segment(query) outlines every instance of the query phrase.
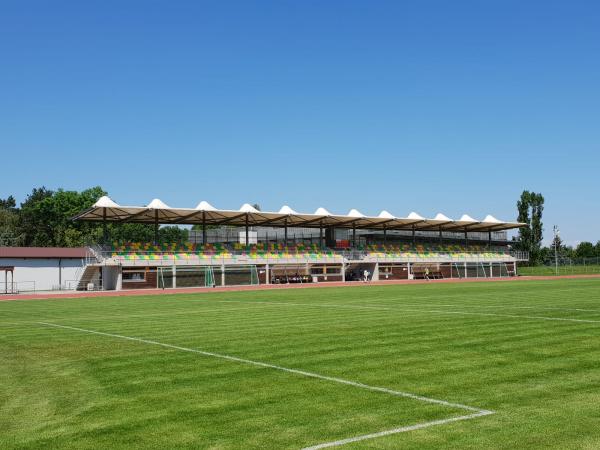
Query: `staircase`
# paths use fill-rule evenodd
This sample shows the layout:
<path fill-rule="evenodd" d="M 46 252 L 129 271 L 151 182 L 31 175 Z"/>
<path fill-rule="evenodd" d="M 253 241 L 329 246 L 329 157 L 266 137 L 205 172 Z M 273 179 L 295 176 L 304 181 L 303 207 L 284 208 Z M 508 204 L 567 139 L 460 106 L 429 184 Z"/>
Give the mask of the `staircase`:
<path fill-rule="evenodd" d="M 100 281 L 100 267 L 95 265 L 86 265 L 80 278 L 77 286 L 76 290 L 87 290 L 88 283 L 94 283 L 94 290 L 101 290 Z"/>

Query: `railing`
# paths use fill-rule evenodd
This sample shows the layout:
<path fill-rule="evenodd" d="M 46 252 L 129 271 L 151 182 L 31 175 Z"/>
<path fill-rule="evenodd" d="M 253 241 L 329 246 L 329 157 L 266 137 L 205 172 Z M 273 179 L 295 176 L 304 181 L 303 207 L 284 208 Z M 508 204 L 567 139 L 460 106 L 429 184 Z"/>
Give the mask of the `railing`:
<path fill-rule="evenodd" d="M 522 275 L 530 275 L 534 276 L 539 275 L 575 275 L 600 274 L 600 257 L 592 258 L 575 258 L 559 257 L 558 260 L 551 258 L 545 260 L 541 265 L 523 267 L 519 270 Z"/>
<path fill-rule="evenodd" d="M 13 282 L 0 282 L 0 294 L 15 294 L 23 292 L 36 292 L 36 286 L 35 281 L 15 281 Z"/>
<path fill-rule="evenodd" d="M 197 243 L 203 243 L 203 234 L 205 234 L 207 243 L 234 243 L 239 241 L 240 234 L 245 232 L 245 227 L 220 227 L 207 229 L 205 233 L 200 230 L 190 230 L 189 235 L 190 242 Z M 259 241 L 265 241 L 283 243 L 285 238 L 286 232 L 284 228 L 259 226 L 249 228 L 254 233 Z M 288 227 L 287 232 L 288 241 L 302 241 L 319 242 L 320 232 L 319 228 Z M 489 237 L 488 232 L 474 231 L 468 231 L 468 241 L 488 241 Z M 442 231 L 443 240 L 464 240 L 464 231 Z M 435 230 L 426 231 L 417 229 L 414 236 L 431 239 L 439 239 L 439 231 Z M 387 235 L 391 238 L 395 237 L 408 238 L 412 237 L 412 230 L 388 230 Z M 336 228 L 336 239 L 350 239 L 353 230 L 341 228 Z M 507 242 L 507 231 L 493 231 L 491 240 Z M 371 234 L 373 230 L 361 230 L 356 230 L 357 239 L 364 239 L 364 234 Z M 384 238 L 382 230 L 378 230 L 380 238 Z"/>
<path fill-rule="evenodd" d="M 104 260 L 103 254 L 107 252 L 107 250 L 103 249 L 101 245 L 95 244 L 97 245 L 90 245 L 86 247 L 86 257 L 85 264 L 87 265 L 102 262 L 103 258 Z"/>
<path fill-rule="evenodd" d="M 427 255 L 409 251 L 396 253 L 390 253 L 352 249 L 346 250 L 331 250 L 321 253 L 298 254 L 292 253 L 275 256 L 267 251 L 264 255 L 246 253 L 239 251 L 230 251 L 226 254 L 214 255 L 196 254 L 192 252 L 131 252 L 132 258 L 116 254 L 119 252 L 107 251 L 102 252 L 99 259 L 105 264 L 124 264 L 136 266 L 145 265 L 159 266 L 186 265 L 210 265 L 260 263 L 272 264 L 301 263 L 335 263 L 364 261 L 373 262 L 388 262 L 392 261 L 411 262 L 431 262 L 435 261 L 444 262 L 480 261 L 484 262 L 495 261 L 524 261 L 528 260 L 527 252 L 518 252 L 476 251 L 464 252 L 430 251 Z"/>
<path fill-rule="evenodd" d="M 80 280 L 81 276 L 81 274 L 77 275 L 77 273 L 75 279 L 69 280 L 65 280 L 63 284 L 62 289 L 67 290 L 76 290 Z"/>
<path fill-rule="evenodd" d="M 516 260 L 520 262 L 529 261 L 529 252 L 525 251 L 510 251 L 510 255 Z"/>

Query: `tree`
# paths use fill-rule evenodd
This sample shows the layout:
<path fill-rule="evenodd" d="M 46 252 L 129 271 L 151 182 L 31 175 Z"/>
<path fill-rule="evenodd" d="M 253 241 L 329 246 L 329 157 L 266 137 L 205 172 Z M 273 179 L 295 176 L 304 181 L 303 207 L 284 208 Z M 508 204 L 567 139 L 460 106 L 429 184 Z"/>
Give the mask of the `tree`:
<path fill-rule="evenodd" d="M 530 263 L 534 265 L 540 262 L 542 254 L 541 249 L 541 245 L 543 237 L 543 226 L 542 219 L 544 204 L 544 197 L 539 193 L 530 192 L 525 189 L 517 203 L 518 215 L 517 221 L 527 224 L 526 226 L 519 229 L 519 239 L 517 245 L 518 249 L 529 252 L 530 259 Z"/>
<path fill-rule="evenodd" d="M 60 189 L 54 192 L 43 187 L 34 189 L 25 202 L 21 203 L 20 218 L 20 225 L 25 237 L 25 245 L 36 246 L 63 246 L 68 247 L 81 246 L 92 241 L 96 241 L 101 232 L 101 225 L 94 223 L 73 221 L 72 218 L 81 211 L 92 206 L 97 199 L 106 193 L 102 188 L 96 187 L 79 192 L 75 191 L 67 191 Z"/>
<path fill-rule="evenodd" d="M 19 230 L 18 221 L 18 211 L 14 197 L 11 195 L 5 199 L 0 199 L 0 246 L 15 246 L 20 245 L 23 237 Z"/>
<path fill-rule="evenodd" d="M 592 258 L 596 256 L 596 253 L 594 245 L 590 242 L 584 242 L 586 241 L 579 243 L 575 250 L 575 256 L 578 258 Z"/>
<path fill-rule="evenodd" d="M 189 234 L 188 230 L 184 228 L 180 228 L 176 226 L 166 226 L 159 229 L 159 241 L 166 243 L 173 243 L 182 244 L 188 242 Z"/>
<path fill-rule="evenodd" d="M 559 252 L 563 249 L 563 243 L 561 238 L 559 234 L 556 234 L 554 237 L 550 246 L 550 249 L 555 250 Z"/>
<path fill-rule="evenodd" d="M 18 210 L 11 208 L 0 208 L 0 246 L 16 246 L 23 245 L 23 239 L 24 237 L 19 228 L 19 219 Z"/>
<path fill-rule="evenodd" d="M 19 226 L 21 231 L 24 235 L 24 245 L 29 246 L 48 246 L 52 245 L 53 237 L 53 231 L 50 225 L 41 220 L 40 213 L 38 209 L 38 204 L 54 195 L 52 191 L 42 187 L 40 188 L 34 188 L 25 201 L 21 205 L 19 217 Z"/>
<path fill-rule="evenodd" d="M 71 219 L 80 212 L 91 207 L 100 197 L 108 194 L 99 186 L 79 192 L 60 189 L 53 191 L 42 187 L 33 189 L 19 209 L 13 196 L 0 200 L 0 245 L 50 246 L 74 247 L 103 242 L 103 224 L 99 222 L 75 221 Z M 154 238 L 154 225 L 137 223 L 112 224 L 108 223 L 107 230 L 112 241 L 125 242 L 152 242 Z M 188 229 L 175 226 L 167 226 L 159 229 L 159 241 L 169 243 L 183 243 L 188 241 Z"/>
<path fill-rule="evenodd" d="M 16 209 L 16 203 L 15 198 L 11 195 L 5 199 L 0 199 L 0 210 L 12 210 Z"/>
<path fill-rule="evenodd" d="M 150 224 L 134 223 L 126 223 L 122 224 L 108 224 L 108 231 L 111 241 L 116 242 L 152 242 L 154 239 L 154 226 Z"/>

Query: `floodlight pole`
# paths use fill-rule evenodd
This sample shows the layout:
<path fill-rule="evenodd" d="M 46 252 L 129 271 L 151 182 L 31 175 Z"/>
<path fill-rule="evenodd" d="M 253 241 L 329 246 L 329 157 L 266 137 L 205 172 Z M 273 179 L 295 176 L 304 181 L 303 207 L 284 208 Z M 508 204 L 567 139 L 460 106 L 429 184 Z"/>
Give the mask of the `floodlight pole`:
<path fill-rule="evenodd" d="M 557 276 L 558 274 L 558 237 L 560 233 L 560 232 L 557 225 L 554 225 L 553 229 L 554 235 L 554 242 L 555 262 L 555 270 Z"/>

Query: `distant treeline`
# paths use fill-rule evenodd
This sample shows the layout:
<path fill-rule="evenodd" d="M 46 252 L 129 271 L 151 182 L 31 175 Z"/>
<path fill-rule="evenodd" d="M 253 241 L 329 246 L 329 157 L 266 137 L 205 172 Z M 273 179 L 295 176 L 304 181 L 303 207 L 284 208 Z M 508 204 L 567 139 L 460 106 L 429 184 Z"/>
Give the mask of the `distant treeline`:
<path fill-rule="evenodd" d="M 559 258 L 600 258 L 600 240 L 595 245 L 590 242 L 581 242 L 575 247 L 562 245 L 560 239 L 558 239 L 558 254 Z M 542 248 L 542 261 L 545 261 L 554 258 L 555 254 L 553 243 L 551 246 Z"/>
<path fill-rule="evenodd" d="M 12 195 L 5 199 L 0 198 L 0 246 L 50 246 L 73 247 L 102 242 L 103 236 L 103 225 L 97 222 L 72 221 L 74 216 L 93 205 L 100 197 L 108 194 L 100 187 L 94 187 L 81 192 L 58 189 L 53 191 L 43 187 L 34 189 L 18 207 Z M 544 200 L 542 195 L 524 191 L 517 205 L 519 221 L 526 222 L 528 226 L 520 230 L 518 248 L 529 251 L 534 265 L 554 256 L 554 243 L 547 247 L 541 247 L 542 231 L 541 218 Z M 123 224 L 107 224 L 108 234 L 112 241 L 125 242 L 150 242 L 154 240 L 154 226 L 150 224 L 122 223 Z M 558 237 L 557 243 L 560 256 L 574 258 L 589 258 L 600 257 L 600 243 L 582 242 L 575 248 L 563 245 Z M 188 240 L 188 229 L 174 226 L 164 226 L 159 229 L 159 241 L 166 243 L 182 243 Z"/>
<path fill-rule="evenodd" d="M 76 247 L 101 242 L 103 237 L 103 227 L 101 223 L 95 222 L 73 221 L 74 216 L 93 205 L 100 197 L 108 194 L 100 187 L 94 187 L 81 192 L 58 189 L 54 191 L 42 187 L 33 189 L 24 202 L 17 206 L 15 199 L 12 195 L 0 200 L 0 246 L 7 246 Z M 154 238 L 154 226 L 150 224 L 124 223 L 122 224 L 108 224 L 107 228 L 110 239 L 116 241 L 151 242 Z M 159 229 L 159 241 L 164 242 L 187 242 L 189 230 L 173 226 L 166 226 Z"/>

